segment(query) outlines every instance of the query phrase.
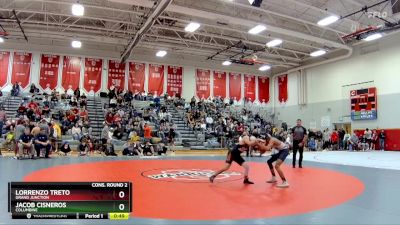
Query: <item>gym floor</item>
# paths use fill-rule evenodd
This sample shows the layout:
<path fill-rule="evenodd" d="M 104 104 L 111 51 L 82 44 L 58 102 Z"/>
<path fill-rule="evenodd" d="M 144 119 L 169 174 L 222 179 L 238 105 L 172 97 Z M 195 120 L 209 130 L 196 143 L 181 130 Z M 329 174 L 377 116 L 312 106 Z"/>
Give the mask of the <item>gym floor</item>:
<path fill-rule="evenodd" d="M 265 162 L 267 157 L 257 157 L 245 158 L 251 165 L 250 178 L 256 183 L 252 185 L 242 185 L 243 169 L 234 164 L 230 171 L 211 184 L 207 180 L 207 174 L 224 166 L 224 156 L 184 156 L 145 158 L 74 157 L 17 161 L 10 158 L 0 158 L 0 194 L 0 204 L 4 207 L 0 212 L 0 224 L 28 224 L 28 220 L 12 220 L 7 211 L 7 182 L 16 181 L 133 181 L 133 212 L 130 219 L 126 221 L 52 220 L 30 220 L 29 224 L 234 224 L 398 224 L 400 220 L 400 211 L 398 207 L 400 200 L 399 190 L 400 184 L 400 152 L 306 152 L 305 156 L 304 169 L 290 168 L 291 160 L 289 156 L 283 169 L 291 186 L 287 189 L 279 189 L 265 181 L 271 177 Z M 193 176 L 185 176 L 163 179 L 152 179 L 152 175 L 181 172 L 205 173 L 205 177 Z"/>

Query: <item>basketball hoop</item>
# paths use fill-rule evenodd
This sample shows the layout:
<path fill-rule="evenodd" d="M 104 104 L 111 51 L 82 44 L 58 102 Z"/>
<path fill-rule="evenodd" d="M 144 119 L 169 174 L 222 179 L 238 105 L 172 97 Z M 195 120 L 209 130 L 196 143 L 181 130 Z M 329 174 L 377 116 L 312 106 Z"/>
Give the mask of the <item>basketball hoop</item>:
<path fill-rule="evenodd" d="M 1 36 L 5 37 L 9 35 L 7 32 L 0 32 L 0 36 Z"/>

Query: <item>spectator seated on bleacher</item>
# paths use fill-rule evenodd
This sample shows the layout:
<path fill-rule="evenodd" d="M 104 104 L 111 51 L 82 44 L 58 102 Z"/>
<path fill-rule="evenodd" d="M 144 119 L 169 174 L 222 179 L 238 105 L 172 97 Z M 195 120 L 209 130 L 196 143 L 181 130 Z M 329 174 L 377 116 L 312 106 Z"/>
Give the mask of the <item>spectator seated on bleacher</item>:
<path fill-rule="evenodd" d="M 39 88 L 36 87 L 35 84 L 31 84 L 29 91 L 29 93 L 33 94 L 31 95 L 38 94 L 40 92 Z"/>
<path fill-rule="evenodd" d="M 11 129 L 6 133 L 5 137 L 5 141 L 3 143 L 3 148 L 9 151 L 14 151 L 16 143 L 15 138 L 15 130 L 14 125 L 12 125 L 8 128 Z M 0 153 L 1 155 L 1 150 Z"/>
<path fill-rule="evenodd" d="M 27 109 L 24 104 L 25 103 L 21 103 L 17 110 L 17 116 L 21 116 L 26 115 Z"/>
<path fill-rule="evenodd" d="M 19 84 L 18 83 L 14 83 L 16 84 L 13 84 L 11 91 L 11 96 L 19 96 L 21 91 L 21 88 Z"/>
<path fill-rule="evenodd" d="M 73 127 L 72 126 L 71 133 L 74 141 L 75 140 L 79 140 L 81 139 L 83 135 L 82 136 L 82 132 L 81 128 L 77 122 Z"/>

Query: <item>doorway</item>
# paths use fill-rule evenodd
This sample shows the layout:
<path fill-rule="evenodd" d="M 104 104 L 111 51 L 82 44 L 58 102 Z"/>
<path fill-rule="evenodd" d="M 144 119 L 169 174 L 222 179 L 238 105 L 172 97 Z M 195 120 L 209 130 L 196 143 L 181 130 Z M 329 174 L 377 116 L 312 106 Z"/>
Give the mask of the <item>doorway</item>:
<path fill-rule="evenodd" d="M 347 132 L 345 133 L 351 133 L 352 129 L 351 128 L 351 123 L 335 123 L 333 124 L 335 129 L 340 130 L 338 129 L 343 129 Z"/>

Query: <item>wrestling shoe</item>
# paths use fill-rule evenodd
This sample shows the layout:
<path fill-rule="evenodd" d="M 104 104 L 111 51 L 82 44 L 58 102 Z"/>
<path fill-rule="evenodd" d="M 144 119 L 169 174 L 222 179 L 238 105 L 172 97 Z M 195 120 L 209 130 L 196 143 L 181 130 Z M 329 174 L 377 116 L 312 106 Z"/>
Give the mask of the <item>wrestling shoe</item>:
<path fill-rule="evenodd" d="M 209 180 L 212 184 L 213 182 L 216 177 L 217 176 L 213 175 L 209 177 Z"/>
<path fill-rule="evenodd" d="M 286 181 L 285 181 L 281 184 L 276 185 L 277 188 L 288 188 L 289 187 L 289 183 Z"/>
<path fill-rule="evenodd" d="M 277 181 L 276 177 L 273 177 L 269 180 L 265 182 L 269 183 L 276 183 Z"/>
<path fill-rule="evenodd" d="M 251 181 L 247 178 L 245 178 L 243 182 L 245 184 L 253 184 L 255 183 Z"/>

